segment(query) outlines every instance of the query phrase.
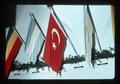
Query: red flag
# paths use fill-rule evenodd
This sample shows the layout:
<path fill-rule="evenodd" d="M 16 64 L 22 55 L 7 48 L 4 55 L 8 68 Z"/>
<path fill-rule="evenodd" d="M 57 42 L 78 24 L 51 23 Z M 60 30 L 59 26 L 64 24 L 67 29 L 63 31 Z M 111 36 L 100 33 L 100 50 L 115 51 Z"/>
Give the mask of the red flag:
<path fill-rule="evenodd" d="M 7 40 L 6 51 L 5 64 L 5 76 L 8 77 L 10 72 L 11 66 L 13 61 L 17 55 L 19 51 L 22 44 L 22 42 L 20 38 L 13 28 L 11 28 L 11 31 L 10 29 L 9 34 Z"/>
<path fill-rule="evenodd" d="M 61 30 L 59 25 L 57 23 L 51 13 L 50 16 L 48 28 L 46 39 L 45 44 L 45 46 L 43 58 L 46 64 L 48 64 L 50 67 L 51 65 L 51 67 L 55 72 L 59 72 L 60 69 L 62 65 L 62 63 L 64 52 L 66 42 L 66 38 Z"/>

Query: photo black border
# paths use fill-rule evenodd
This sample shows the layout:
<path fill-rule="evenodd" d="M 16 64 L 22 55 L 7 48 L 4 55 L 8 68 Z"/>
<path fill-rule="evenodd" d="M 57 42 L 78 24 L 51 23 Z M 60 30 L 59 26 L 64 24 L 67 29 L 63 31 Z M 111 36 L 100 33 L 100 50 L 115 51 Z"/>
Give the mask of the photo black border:
<path fill-rule="evenodd" d="M 1 54 L 0 59 L 0 80 L 7 83 L 29 83 L 27 84 L 32 83 L 34 84 L 35 83 L 41 84 L 39 83 L 52 83 L 50 84 L 55 83 L 83 83 L 81 84 L 86 83 L 84 84 L 89 83 L 96 83 L 94 84 L 99 83 L 110 83 L 114 84 L 112 83 L 117 83 L 119 79 L 120 75 L 119 76 L 120 71 L 119 68 L 120 68 L 119 64 L 120 58 L 120 50 L 119 46 L 120 42 L 119 43 L 120 39 L 119 38 L 120 34 L 120 30 L 119 26 L 120 28 L 119 15 L 120 17 L 119 12 L 119 3 L 114 0 L 15 0 L 11 1 L 5 0 L 1 3 L 3 3 L 1 8 L 2 13 L 1 14 L 2 20 L 0 32 L 1 33 L 0 38 L 1 39 L 3 39 L 0 42 L 1 46 L 0 50 Z M 42 5 L 46 4 L 51 5 L 114 5 L 115 9 L 115 78 L 113 79 L 107 80 L 109 79 L 97 80 L 80 80 L 82 79 L 78 80 L 11 80 L 5 79 L 4 72 L 5 74 L 4 59 L 5 61 L 4 55 L 5 57 L 5 44 L 6 46 L 5 39 L 5 28 L 6 28 L 11 24 L 15 24 L 15 18 L 16 5 L 17 5 L 19 4 L 24 5 L 22 4 L 34 5 L 38 5 L 38 4 Z"/>

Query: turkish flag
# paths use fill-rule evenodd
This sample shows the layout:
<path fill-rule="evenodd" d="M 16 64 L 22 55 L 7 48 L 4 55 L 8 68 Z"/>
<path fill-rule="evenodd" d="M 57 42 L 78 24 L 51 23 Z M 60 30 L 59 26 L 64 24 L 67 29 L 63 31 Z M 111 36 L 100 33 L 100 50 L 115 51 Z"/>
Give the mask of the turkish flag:
<path fill-rule="evenodd" d="M 49 22 L 47 34 L 45 43 L 45 47 L 44 51 L 43 58 L 46 64 L 48 64 L 54 71 L 58 73 L 62 66 L 63 56 L 64 56 L 64 52 L 66 45 L 66 38 L 61 29 L 60 28 L 60 27 L 55 20 L 52 14 L 50 12 L 50 17 Z"/>

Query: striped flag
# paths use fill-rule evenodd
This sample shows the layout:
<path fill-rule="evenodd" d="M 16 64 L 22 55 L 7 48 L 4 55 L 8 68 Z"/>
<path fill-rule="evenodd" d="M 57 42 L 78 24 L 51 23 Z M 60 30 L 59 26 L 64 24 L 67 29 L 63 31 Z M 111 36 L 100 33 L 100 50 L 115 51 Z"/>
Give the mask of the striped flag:
<path fill-rule="evenodd" d="M 36 21 L 34 21 L 36 20 L 31 17 L 31 20 L 28 32 L 26 41 L 25 50 L 29 57 L 30 57 L 30 61 L 31 61 L 35 64 L 37 60 L 37 57 L 39 53 L 44 41 L 44 37 L 40 30 L 38 25 Z"/>
<path fill-rule="evenodd" d="M 10 72 L 11 66 L 13 61 L 17 55 L 19 51 L 22 44 L 22 41 L 20 37 L 16 31 L 11 27 L 9 30 L 6 41 L 7 42 L 6 45 L 6 49 L 5 62 L 5 75 L 7 78 Z"/>
<path fill-rule="evenodd" d="M 85 39 L 85 48 L 86 56 L 86 60 L 90 68 L 91 63 L 93 66 L 94 68 L 94 64 L 95 52 L 95 34 L 94 29 L 90 15 L 90 10 L 88 10 L 88 7 L 84 7 L 84 25 Z"/>

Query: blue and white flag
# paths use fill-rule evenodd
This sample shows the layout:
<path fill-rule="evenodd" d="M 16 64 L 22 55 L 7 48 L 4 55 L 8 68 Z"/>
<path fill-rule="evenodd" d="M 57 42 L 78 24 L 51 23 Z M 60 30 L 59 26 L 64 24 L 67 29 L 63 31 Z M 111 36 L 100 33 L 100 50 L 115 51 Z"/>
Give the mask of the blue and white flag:
<path fill-rule="evenodd" d="M 30 57 L 30 61 L 34 62 L 32 63 L 35 64 L 36 63 L 38 54 L 42 47 L 42 45 L 44 41 L 44 37 L 39 28 L 36 22 L 32 17 L 31 20 L 28 32 L 26 41 L 25 50 L 29 57 Z"/>

